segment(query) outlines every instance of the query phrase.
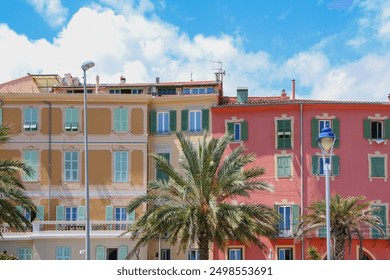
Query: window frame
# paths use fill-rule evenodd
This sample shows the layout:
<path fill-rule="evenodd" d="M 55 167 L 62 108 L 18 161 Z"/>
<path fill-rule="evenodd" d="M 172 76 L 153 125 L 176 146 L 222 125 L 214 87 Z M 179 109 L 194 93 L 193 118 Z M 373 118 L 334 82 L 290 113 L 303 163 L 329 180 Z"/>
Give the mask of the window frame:
<path fill-rule="evenodd" d="M 160 250 L 160 260 L 171 260 L 171 249 L 164 248 Z"/>
<path fill-rule="evenodd" d="M 77 221 L 78 219 L 78 207 L 71 207 L 65 206 L 64 209 L 64 213 L 65 221 Z"/>
<path fill-rule="evenodd" d="M 276 249 L 276 254 L 277 260 L 293 260 L 295 259 L 294 252 L 294 248 L 292 247 L 282 246 L 278 246 L 274 249 Z M 284 257 L 286 254 L 285 252 L 290 252 L 291 259 L 281 258 L 279 257 L 281 256 L 280 253 L 283 252 L 284 252 Z"/>
<path fill-rule="evenodd" d="M 64 181 L 67 182 L 76 182 L 80 181 L 80 152 L 78 151 L 64 151 L 64 160 L 63 173 Z M 70 162 L 70 168 L 66 168 L 67 164 L 67 162 Z M 67 154 L 71 154 L 70 159 L 67 159 Z M 73 155 L 77 155 L 76 159 L 73 158 Z M 74 165 L 78 166 L 74 169 L 73 167 Z M 67 172 L 69 172 L 69 177 L 67 177 Z"/>
<path fill-rule="evenodd" d="M 387 182 L 388 176 L 388 155 L 386 154 L 381 154 L 380 152 L 376 152 L 373 154 L 368 154 L 368 163 L 369 179 L 371 183 L 373 179 L 381 179 Z M 385 176 L 374 176 L 378 174 L 373 174 L 373 158 L 383 158 L 383 175 Z"/>
<path fill-rule="evenodd" d="M 244 260 L 244 248 L 242 247 L 228 247 L 227 250 L 227 260 Z M 239 253 L 239 255 L 237 256 L 237 253 Z M 236 258 L 238 257 L 239 257 L 240 258 Z"/>
<path fill-rule="evenodd" d="M 200 256 L 199 249 L 189 249 L 187 253 L 187 260 L 200 260 Z"/>
<path fill-rule="evenodd" d="M 280 117 L 274 119 L 275 125 L 275 149 L 278 150 L 286 150 L 293 149 L 294 147 L 294 136 L 293 138 L 294 130 L 294 116 L 288 117 L 284 114 Z M 289 128 L 285 128 L 286 124 L 286 121 L 289 122 Z M 280 140 L 283 139 L 284 141 Z"/>
<path fill-rule="evenodd" d="M 71 247 L 69 246 L 57 246 L 55 250 L 55 256 L 56 260 L 71 260 Z"/>
<path fill-rule="evenodd" d="M 21 248 L 17 248 L 17 254 L 18 260 L 32 260 L 32 248 L 26 247 L 19 247 Z"/>
<path fill-rule="evenodd" d="M 26 182 L 38 182 L 39 180 L 39 151 L 37 150 L 23 150 L 23 163 L 24 163 L 30 167 L 31 167 L 34 173 L 33 175 L 29 176 L 24 173 L 23 174 L 23 181 Z M 36 154 L 34 159 L 31 158 L 32 154 L 31 156 L 32 153 Z M 28 159 L 25 157 L 28 155 L 30 155 Z"/>
<path fill-rule="evenodd" d="M 116 183 L 125 183 L 129 182 L 129 151 L 125 150 L 127 151 L 119 150 L 121 151 L 114 151 L 113 154 L 113 182 Z M 120 155 L 119 161 L 117 157 L 119 156 Z M 122 165 L 125 164 L 125 167 Z"/>
<path fill-rule="evenodd" d="M 34 132 L 38 131 L 39 116 L 39 112 L 38 108 L 34 107 L 28 107 L 23 109 L 23 126 L 24 132 Z"/>
<path fill-rule="evenodd" d="M 129 112 L 128 108 L 120 107 L 118 108 L 114 108 L 113 129 L 115 133 L 124 133 L 129 132 Z"/>
<path fill-rule="evenodd" d="M 66 107 L 64 111 L 64 132 L 68 133 L 71 132 L 77 132 L 81 131 L 80 128 L 80 109 L 75 107 Z"/>
<path fill-rule="evenodd" d="M 276 155 L 275 156 L 275 177 L 276 179 L 283 178 L 292 178 L 293 176 L 292 155 L 290 154 L 278 154 Z M 279 164 L 279 160 L 283 158 L 283 159 L 287 159 L 288 158 L 289 165 L 287 166 L 283 166 L 283 170 L 288 170 L 288 174 L 282 174 L 278 172 L 280 171 Z"/>
<path fill-rule="evenodd" d="M 157 111 L 156 114 L 156 134 L 160 135 L 169 134 L 170 134 L 170 112 L 168 111 Z M 161 128 L 163 130 L 160 130 L 160 126 Z"/>
<path fill-rule="evenodd" d="M 202 110 L 198 109 L 196 110 L 188 110 L 188 132 L 191 133 L 201 133 L 202 131 Z M 193 117 L 190 116 L 194 115 L 193 116 Z"/>

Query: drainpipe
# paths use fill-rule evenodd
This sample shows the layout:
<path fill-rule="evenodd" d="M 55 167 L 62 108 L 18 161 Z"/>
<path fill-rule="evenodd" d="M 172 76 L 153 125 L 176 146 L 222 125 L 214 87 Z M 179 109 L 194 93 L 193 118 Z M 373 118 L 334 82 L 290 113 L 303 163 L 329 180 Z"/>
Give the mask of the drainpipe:
<path fill-rule="evenodd" d="M 49 116 L 48 123 L 49 141 L 48 146 L 49 144 L 48 161 L 48 169 L 49 185 L 48 204 L 48 219 L 50 222 L 51 218 L 51 210 L 50 212 L 51 206 L 51 201 L 52 175 L 51 177 L 52 166 L 51 162 L 52 156 L 52 103 L 47 101 L 42 101 L 49 106 Z"/>
<path fill-rule="evenodd" d="M 301 208 L 300 213 L 302 217 L 304 213 L 304 180 L 303 169 L 304 162 L 303 153 L 303 105 L 304 104 L 300 103 L 300 182 L 301 202 L 300 200 Z M 301 247 L 302 253 L 302 260 L 306 259 L 305 258 L 304 238 L 303 234 L 301 238 L 302 249 Z M 295 98 L 295 93 L 294 96 Z"/>

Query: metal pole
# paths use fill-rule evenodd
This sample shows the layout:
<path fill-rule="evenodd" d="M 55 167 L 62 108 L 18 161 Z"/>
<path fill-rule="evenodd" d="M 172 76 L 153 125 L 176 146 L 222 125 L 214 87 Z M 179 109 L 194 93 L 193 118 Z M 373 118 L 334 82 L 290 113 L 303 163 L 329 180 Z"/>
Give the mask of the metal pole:
<path fill-rule="evenodd" d="M 331 260 L 331 238 L 330 232 L 331 234 L 330 225 L 330 164 L 324 162 L 325 175 L 326 185 L 326 230 L 327 250 L 327 260 Z"/>
<path fill-rule="evenodd" d="M 86 79 L 86 71 L 87 70 L 83 69 L 84 75 L 84 141 L 85 169 L 85 206 L 86 224 L 85 253 L 85 258 L 86 260 L 90 260 L 90 224 L 89 203 L 89 188 L 88 165 L 88 136 L 87 113 L 87 102 Z"/>

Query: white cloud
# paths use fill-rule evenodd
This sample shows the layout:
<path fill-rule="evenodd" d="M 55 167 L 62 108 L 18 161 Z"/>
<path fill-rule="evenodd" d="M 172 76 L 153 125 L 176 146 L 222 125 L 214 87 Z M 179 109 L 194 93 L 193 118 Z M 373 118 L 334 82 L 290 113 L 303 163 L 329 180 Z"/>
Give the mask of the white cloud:
<path fill-rule="evenodd" d="M 54 28 L 62 26 L 66 20 L 66 19 L 68 12 L 67 8 L 66 8 L 62 5 L 61 0 L 27 0 L 27 2 L 31 4 L 33 6 L 37 13 L 39 13 L 48 23 L 52 28 Z"/>

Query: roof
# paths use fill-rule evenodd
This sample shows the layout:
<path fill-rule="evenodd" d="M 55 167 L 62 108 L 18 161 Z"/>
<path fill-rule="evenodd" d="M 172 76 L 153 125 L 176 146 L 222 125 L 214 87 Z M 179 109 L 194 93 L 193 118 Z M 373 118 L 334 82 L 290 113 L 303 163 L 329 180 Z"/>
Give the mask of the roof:
<path fill-rule="evenodd" d="M 238 103 L 236 97 L 232 97 L 224 96 L 220 104 L 215 107 L 222 107 L 245 106 L 249 106 L 272 105 L 278 105 L 301 104 L 383 104 L 390 105 L 390 103 L 386 102 L 374 101 L 348 101 L 326 100 L 299 99 L 291 99 L 287 96 L 282 96 L 260 97 L 248 97 L 248 103 Z"/>
<path fill-rule="evenodd" d="M 52 87 L 59 84 L 59 80 L 58 75 L 54 74 L 40 75 L 33 75 L 27 74 L 29 75 L 7 82 L 0 85 L 0 93 L 12 93 L 16 92 L 21 93 L 38 93 L 49 92 Z"/>

